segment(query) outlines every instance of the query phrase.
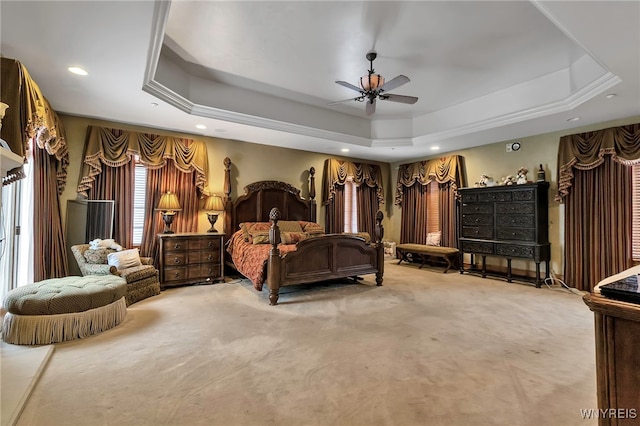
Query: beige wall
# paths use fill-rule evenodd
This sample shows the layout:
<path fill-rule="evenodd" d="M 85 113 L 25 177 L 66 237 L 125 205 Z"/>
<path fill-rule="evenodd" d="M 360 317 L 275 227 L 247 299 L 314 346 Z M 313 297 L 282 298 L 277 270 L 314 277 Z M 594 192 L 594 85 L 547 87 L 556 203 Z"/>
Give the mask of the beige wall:
<path fill-rule="evenodd" d="M 298 150 L 279 148 L 265 145 L 165 131 L 67 115 L 61 115 L 70 150 L 70 161 L 67 185 L 61 198 L 63 225 L 65 221 L 67 200 L 76 199 L 76 190 L 80 174 L 83 150 L 87 127 L 91 125 L 177 136 L 206 141 L 209 160 L 209 188 L 212 193 L 222 194 L 224 182 L 224 158 L 229 157 L 232 162 L 231 172 L 232 200 L 244 193 L 244 186 L 255 181 L 266 180 L 276 180 L 286 182 L 301 190 L 301 196 L 308 197 L 309 168 L 314 167 L 316 171 L 316 199 L 318 206 L 318 222 L 324 225 L 324 210 L 321 206 L 321 190 L 324 162 L 328 155 Z M 354 161 L 361 161 L 379 164 L 386 179 L 384 183 L 385 189 L 389 187 L 389 164 L 364 160 L 350 159 Z M 204 212 L 199 217 L 199 231 L 206 231 L 210 226 Z M 222 216 L 215 225 L 218 230 L 222 231 Z"/>
<path fill-rule="evenodd" d="M 529 169 L 528 179 L 535 181 L 537 177 L 536 173 L 541 163 L 546 173 L 546 180 L 550 182 L 549 201 L 549 237 L 551 245 L 551 270 L 558 275 L 563 275 L 564 207 L 554 200 L 557 189 L 557 156 L 560 136 L 596 130 L 640 122 L 640 116 L 576 128 L 566 131 L 550 133 L 496 143 L 454 152 L 449 152 L 442 155 L 461 155 L 464 159 L 464 167 L 466 172 L 467 186 L 473 186 L 483 173 L 497 180 L 508 175 L 515 175 L 520 166 Z M 399 241 L 400 231 L 401 210 L 395 204 L 391 210 L 389 225 L 387 229 L 394 240 Z M 523 270 L 536 270 L 534 262 L 518 261 L 513 261 L 513 268 Z M 516 152 L 506 152 L 506 144 L 518 140 L 521 144 L 521 149 Z M 401 163 L 391 163 L 392 180 L 394 188 L 397 180 L 397 168 Z M 498 259 L 487 259 L 488 264 L 506 266 L 506 261 Z M 433 156 L 401 162 L 405 164 L 439 156 Z"/>
<path fill-rule="evenodd" d="M 289 183 L 300 189 L 303 196 L 308 197 L 308 169 L 313 166 L 316 170 L 316 199 L 318 203 L 318 221 L 324 224 L 324 210 L 321 206 L 321 185 L 324 161 L 329 155 L 297 150 L 280 148 L 258 144 L 178 133 L 73 116 L 60 115 L 66 131 L 70 152 L 67 186 L 61 198 L 63 224 L 65 219 L 67 200 L 75 199 L 87 126 L 92 125 L 171 135 L 203 140 L 207 143 L 209 159 L 209 187 L 211 192 L 222 194 L 224 174 L 223 159 L 228 156 L 233 162 L 231 173 L 232 199 L 244 193 L 244 185 L 261 180 L 277 180 Z M 468 186 L 472 186 L 483 173 L 497 180 L 507 175 L 515 175 L 520 166 L 529 169 L 528 179 L 535 180 L 537 168 L 542 164 L 550 183 L 549 218 L 549 236 L 552 250 L 551 268 L 557 275 L 563 275 L 563 263 L 562 259 L 564 230 L 563 206 L 553 200 L 557 189 L 557 155 L 560 136 L 640 122 L 640 116 L 625 119 L 518 139 L 522 148 L 516 152 L 506 153 L 506 143 L 516 140 L 504 141 L 465 150 L 445 153 L 441 155 L 461 155 L 464 159 L 465 174 Z M 384 222 L 386 238 L 399 242 L 400 230 L 400 209 L 393 204 L 399 163 L 379 163 L 383 171 L 386 205 L 382 208 L 387 217 Z M 513 269 L 535 270 L 533 262 L 513 261 Z M 203 212 L 199 219 L 199 231 L 205 231 L 210 227 Z M 416 158 L 401 163 L 409 163 L 438 156 Z M 493 259 L 488 263 L 502 266 L 503 260 Z M 218 230 L 222 231 L 222 219 L 215 224 Z"/>

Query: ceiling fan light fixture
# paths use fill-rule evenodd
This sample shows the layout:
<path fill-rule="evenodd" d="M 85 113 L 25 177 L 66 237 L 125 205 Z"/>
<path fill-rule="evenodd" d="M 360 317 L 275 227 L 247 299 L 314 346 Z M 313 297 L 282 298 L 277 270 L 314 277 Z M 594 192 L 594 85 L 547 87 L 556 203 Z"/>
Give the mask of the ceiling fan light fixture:
<path fill-rule="evenodd" d="M 365 92 L 374 91 L 378 90 L 384 83 L 384 77 L 378 74 L 371 73 L 367 76 L 360 77 L 360 85 Z"/>

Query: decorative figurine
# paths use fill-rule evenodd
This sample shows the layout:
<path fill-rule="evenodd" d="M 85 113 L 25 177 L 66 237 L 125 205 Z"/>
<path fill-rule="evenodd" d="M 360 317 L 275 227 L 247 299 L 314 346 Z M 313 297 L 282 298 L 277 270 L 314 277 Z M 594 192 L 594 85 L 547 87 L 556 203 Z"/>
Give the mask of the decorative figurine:
<path fill-rule="evenodd" d="M 526 184 L 527 182 L 527 176 L 528 171 L 526 168 L 522 167 L 518 170 L 517 174 L 517 178 L 516 183 L 520 185 L 521 184 Z"/>
<path fill-rule="evenodd" d="M 546 180 L 545 177 L 545 171 L 542 164 L 540 164 L 540 167 L 537 173 L 537 181 L 539 182 L 543 182 Z"/>

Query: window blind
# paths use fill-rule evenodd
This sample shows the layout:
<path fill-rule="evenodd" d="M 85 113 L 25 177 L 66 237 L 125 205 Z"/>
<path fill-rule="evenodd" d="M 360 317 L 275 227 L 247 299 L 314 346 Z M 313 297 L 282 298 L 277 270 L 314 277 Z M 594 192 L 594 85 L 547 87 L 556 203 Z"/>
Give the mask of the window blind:
<path fill-rule="evenodd" d="M 427 233 L 441 231 L 440 218 L 439 186 L 439 184 L 434 180 L 428 184 L 426 189 L 427 201 Z"/>
<path fill-rule="evenodd" d="M 147 169 L 139 162 L 137 157 L 135 158 L 134 179 L 134 189 L 133 212 L 133 246 L 140 246 L 144 227 L 145 213 L 146 193 L 145 189 L 146 185 Z"/>

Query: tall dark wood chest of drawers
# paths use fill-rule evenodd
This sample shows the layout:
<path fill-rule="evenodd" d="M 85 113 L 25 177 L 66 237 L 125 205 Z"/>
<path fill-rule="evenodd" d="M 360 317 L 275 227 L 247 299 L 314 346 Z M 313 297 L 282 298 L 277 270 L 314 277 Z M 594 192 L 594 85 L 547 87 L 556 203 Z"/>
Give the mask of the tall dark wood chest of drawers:
<path fill-rule="evenodd" d="M 459 247 L 461 254 L 468 253 L 482 256 L 482 275 L 486 276 L 486 256 L 507 258 L 507 279 L 511 283 L 511 259 L 530 259 L 536 263 L 536 286 L 540 288 L 540 263 L 544 261 L 546 265 L 546 277 L 549 273 L 550 245 L 548 239 L 548 181 L 530 184 L 459 189 L 460 198 L 459 215 Z M 465 271 L 461 261 L 461 273 Z"/>
<path fill-rule="evenodd" d="M 188 284 L 203 283 L 211 283 L 223 280 L 223 234 L 209 233 L 177 233 L 173 234 L 158 234 L 158 241 L 160 252 L 159 261 L 161 287 L 165 287 Z"/>

